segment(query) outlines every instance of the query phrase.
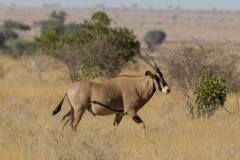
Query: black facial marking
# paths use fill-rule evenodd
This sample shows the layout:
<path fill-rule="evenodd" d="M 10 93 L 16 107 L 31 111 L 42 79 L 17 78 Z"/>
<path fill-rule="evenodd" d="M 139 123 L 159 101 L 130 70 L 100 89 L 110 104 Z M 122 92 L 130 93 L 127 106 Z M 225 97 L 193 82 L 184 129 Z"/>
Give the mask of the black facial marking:
<path fill-rule="evenodd" d="M 157 76 L 155 76 L 155 79 L 159 85 L 160 80 L 161 79 Z"/>

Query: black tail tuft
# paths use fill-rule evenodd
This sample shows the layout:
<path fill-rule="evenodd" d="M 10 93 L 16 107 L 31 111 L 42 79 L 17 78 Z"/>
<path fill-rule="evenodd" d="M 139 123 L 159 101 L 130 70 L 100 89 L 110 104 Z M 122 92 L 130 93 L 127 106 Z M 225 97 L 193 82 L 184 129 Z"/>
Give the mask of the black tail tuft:
<path fill-rule="evenodd" d="M 61 109 L 64 99 L 66 95 L 65 93 L 65 95 L 58 105 L 57 106 L 52 112 L 52 115 L 54 115 L 58 113 Z"/>

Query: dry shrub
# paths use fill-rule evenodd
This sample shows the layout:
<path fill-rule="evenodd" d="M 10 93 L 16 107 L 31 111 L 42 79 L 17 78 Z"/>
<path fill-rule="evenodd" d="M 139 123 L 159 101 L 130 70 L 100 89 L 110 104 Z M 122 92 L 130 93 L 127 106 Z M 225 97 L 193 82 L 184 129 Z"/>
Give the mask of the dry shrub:
<path fill-rule="evenodd" d="M 120 72 L 121 68 L 125 62 L 125 61 L 124 57 L 117 53 L 118 51 L 116 47 L 106 41 L 99 38 L 94 40 L 90 43 L 86 45 L 80 46 L 82 47 L 76 46 L 70 46 L 66 45 L 61 51 L 57 50 L 55 50 L 58 59 L 62 59 L 61 60 L 67 67 L 70 73 L 69 73 L 72 80 L 77 80 L 83 78 L 81 77 L 88 78 L 92 78 L 101 76 L 106 77 L 110 77 Z"/>
<path fill-rule="evenodd" d="M 183 94 L 187 97 L 187 101 L 186 105 L 189 109 L 189 114 L 193 115 L 194 96 L 193 92 L 196 86 L 198 78 L 202 75 L 207 72 L 212 72 L 222 77 L 225 81 L 229 91 L 233 91 L 237 92 L 240 89 L 239 84 L 240 73 L 237 70 L 237 62 L 239 61 L 239 57 L 225 50 L 224 48 L 217 45 L 216 46 L 204 45 L 199 44 L 194 46 L 183 46 L 176 51 L 173 55 L 169 56 L 168 60 L 168 64 L 171 76 L 177 88 L 181 90 Z"/>

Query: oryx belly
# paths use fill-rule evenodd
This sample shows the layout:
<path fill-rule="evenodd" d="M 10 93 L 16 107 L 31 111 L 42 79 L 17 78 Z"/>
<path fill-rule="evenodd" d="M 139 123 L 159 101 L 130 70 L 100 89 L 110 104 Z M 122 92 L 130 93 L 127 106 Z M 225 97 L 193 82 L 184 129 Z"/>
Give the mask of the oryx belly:
<path fill-rule="evenodd" d="M 107 115 L 114 114 L 120 112 L 118 111 L 123 112 L 123 104 L 122 93 L 117 86 L 112 84 L 106 83 L 100 83 L 102 84 L 97 83 L 93 83 L 92 85 L 91 96 L 91 101 L 90 99 L 91 106 L 89 107 L 92 113 L 96 115 Z"/>
<path fill-rule="evenodd" d="M 91 104 L 91 107 L 90 105 L 89 110 L 92 114 L 97 115 L 109 115 L 117 113 L 113 110 L 115 109 L 108 108 L 98 104 Z"/>

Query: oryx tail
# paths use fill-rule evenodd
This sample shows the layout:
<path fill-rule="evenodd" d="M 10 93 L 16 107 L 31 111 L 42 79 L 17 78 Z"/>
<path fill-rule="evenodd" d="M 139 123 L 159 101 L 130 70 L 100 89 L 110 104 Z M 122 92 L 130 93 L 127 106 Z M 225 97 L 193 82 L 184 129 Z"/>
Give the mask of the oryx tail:
<path fill-rule="evenodd" d="M 65 98 L 67 95 L 67 91 L 64 96 L 57 106 L 56 107 L 52 112 L 52 115 L 55 115 L 60 111 Z"/>

